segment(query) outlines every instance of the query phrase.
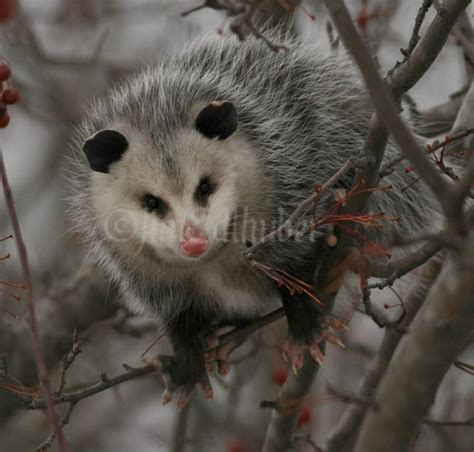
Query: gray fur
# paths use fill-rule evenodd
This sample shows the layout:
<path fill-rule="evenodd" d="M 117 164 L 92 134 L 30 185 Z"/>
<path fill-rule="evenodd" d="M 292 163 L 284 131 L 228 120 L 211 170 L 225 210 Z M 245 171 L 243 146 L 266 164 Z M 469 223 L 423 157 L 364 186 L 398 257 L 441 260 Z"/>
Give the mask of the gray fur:
<path fill-rule="evenodd" d="M 124 302 L 134 310 L 143 311 L 168 319 L 196 304 L 216 323 L 234 317 L 249 318 L 269 309 L 278 296 L 273 281 L 251 269 L 241 255 L 246 237 L 226 245 L 216 257 L 190 266 L 171 265 L 161 260 L 154 250 L 145 245 L 135 254 L 125 251 L 122 243 L 109 240 L 99 222 L 91 198 L 93 177 L 81 150 L 85 140 L 99 130 L 121 123 L 147 143 L 136 150 L 136 159 L 146 168 L 176 185 L 184 184 L 187 177 L 183 167 L 192 154 L 192 150 L 176 144 L 183 131 L 189 129 L 192 110 L 215 100 L 228 100 L 236 106 L 239 122 L 238 133 L 229 139 L 238 154 L 240 143 L 248 143 L 255 157 L 254 172 L 238 175 L 251 190 L 243 198 L 239 197 L 239 210 L 234 212 L 233 232 L 241 233 L 242 223 L 250 218 L 265 225 L 257 237 L 282 223 L 300 202 L 310 195 L 316 182 L 323 183 L 341 167 L 348 158 L 358 154 L 362 149 L 372 109 L 362 83 L 353 64 L 342 50 L 332 51 L 326 44 L 301 42 L 279 35 L 272 37 L 279 42 L 283 41 L 291 49 L 287 52 L 274 53 L 263 43 L 251 37 L 242 43 L 231 36 L 223 38 L 212 35 L 196 40 L 183 50 L 164 59 L 158 66 L 149 68 L 113 90 L 89 109 L 84 122 L 76 136 L 77 150 L 73 175 L 72 215 L 79 231 L 88 244 L 93 255 L 122 290 Z M 385 182 L 393 185 L 393 191 L 373 194 L 370 207 L 374 211 L 399 216 L 402 220 L 399 226 L 387 225 L 383 233 L 417 231 L 435 227 L 436 205 L 422 181 L 404 193 L 399 190 L 409 184 L 414 176 L 405 174 L 401 164 Z M 317 265 L 318 240 L 300 242 L 281 241 L 267 244 L 258 255 L 259 260 L 296 275 L 306 273 Z M 212 291 L 213 285 L 229 289 L 230 297 L 225 299 L 225 291 Z M 390 144 L 386 159 L 392 159 L 397 151 Z M 240 293 L 238 303 L 231 298 Z M 212 158 L 205 165 L 213 166 Z"/>

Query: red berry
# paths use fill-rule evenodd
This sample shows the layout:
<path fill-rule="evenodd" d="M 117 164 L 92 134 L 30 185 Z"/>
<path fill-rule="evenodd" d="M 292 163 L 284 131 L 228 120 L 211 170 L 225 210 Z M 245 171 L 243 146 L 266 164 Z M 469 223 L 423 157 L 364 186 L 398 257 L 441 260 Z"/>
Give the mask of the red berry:
<path fill-rule="evenodd" d="M 2 64 L 0 64 L 0 81 L 4 81 L 8 80 L 11 76 L 11 69 L 9 65 L 4 63 Z"/>
<path fill-rule="evenodd" d="M 226 451 L 229 452 L 245 452 L 246 448 L 246 442 L 238 438 L 233 439 L 227 443 Z"/>
<path fill-rule="evenodd" d="M 287 379 L 288 375 L 288 370 L 284 368 L 280 368 L 275 370 L 272 374 L 272 380 L 274 384 L 279 385 L 283 385 Z"/>
<path fill-rule="evenodd" d="M 308 406 L 304 405 L 301 410 L 297 423 L 298 428 L 310 423 L 311 419 L 311 412 Z"/>
<path fill-rule="evenodd" d="M 367 12 L 364 10 L 362 10 L 357 16 L 357 18 L 356 18 L 359 28 L 363 31 L 365 30 L 369 19 Z"/>
<path fill-rule="evenodd" d="M 5 21 L 9 19 L 15 14 L 17 6 L 17 0 L 0 0 L 0 22 Z"/>
<path fill-rule="evenodd" d="M 19 101 L 20 97 L 18 90 L 10 88 L 8 88 L 3 92 L 2 96 L 2 100 L 5 104 L 9 105 L 17 103 Z"/>
<path fill-rule="evenodd" d="M 4 128 L 9 124 L 10 120 L 10 116 L 7 111 L 3 116 L 0 117 L 0 128 Z"/>

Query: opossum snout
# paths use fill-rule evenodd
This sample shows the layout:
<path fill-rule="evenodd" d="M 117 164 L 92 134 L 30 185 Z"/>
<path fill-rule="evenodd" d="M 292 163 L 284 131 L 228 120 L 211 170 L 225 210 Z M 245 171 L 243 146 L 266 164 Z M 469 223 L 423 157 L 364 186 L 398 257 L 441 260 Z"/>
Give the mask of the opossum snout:
<path fill-rule="evenodd" d="M 204 254 L 207 250 L 209 246 L 209 241 L 207 235 L 196 226 L 190 223 L 187 223 L 184 228 L 183 239 L 180 243 L 180 248 L 183 253 L 187 256 L 192 257 L 198 257 Z"/>

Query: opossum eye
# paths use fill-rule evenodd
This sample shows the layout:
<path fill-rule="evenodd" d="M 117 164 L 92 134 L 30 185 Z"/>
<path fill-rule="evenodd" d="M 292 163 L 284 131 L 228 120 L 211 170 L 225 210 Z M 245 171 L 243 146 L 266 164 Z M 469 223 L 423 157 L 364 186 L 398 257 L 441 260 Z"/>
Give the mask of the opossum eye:
<path fill-rule="evenodd" d="M 120 133 L 113 130 L 103 130 L 96 133 L 86 140 L 83 146 L 83 150 L 88 160 L 91 169 L 98 172 L 108 173 L 111 164 L 119 160 L 128 147 L 128 140 Z"/>
<path fill-rule="evenodd" d="M 195 197 L 197 201 L 201 204 L 205 204 L 206 201 L 209 196 L 214 192 L 215 186 L 210 180 L 209 178 L 202 178 L 200 181 L 195 193 Z"/>
<path fill-rule="evenodd" d="M 235 107 L 232 103 L 225 101 L 214 101 L 205 107 L 198 115 L 195 122 L 196 129 L 205 136 L 209 138 L 213 138 L 217 137 L 222 140 L 227 138 L 235 132 L 237 128 L 237 115 Z"/>
<path fill-rule="evenodd" d="M 212 187 L 210 183 L 207 179 L 205 179 L 201 181 L 199 187 L 199 191 L 202 196 L 206 196 L 212 193 Z"/>
<path fill-rule="evenodd" d="M 143 200 L 146 207 L 149 211 L 155 212 L 161 215 L 163 215 L 168 211 L 168 207 L 167 203 L 160 198 L 148 194 L 144 196 Z"/>

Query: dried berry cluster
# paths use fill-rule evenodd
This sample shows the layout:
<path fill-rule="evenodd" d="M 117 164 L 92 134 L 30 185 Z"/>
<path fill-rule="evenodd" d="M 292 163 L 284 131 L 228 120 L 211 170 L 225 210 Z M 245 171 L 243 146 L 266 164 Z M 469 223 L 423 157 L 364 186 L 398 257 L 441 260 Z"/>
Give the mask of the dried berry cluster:
<path fill-rule="evenodd" d="M 2 89 L 1 93 L 0 112 L 0 128 L 4 128 L 9 124 L 10 120 L 10 116 L 8 112 L 8 105 L 12 105 L 17 103 L 20 98 L 19 91 L 11 87 L 10 79 L 12 73 L 11 69 L 9 65 L 5 60 L 0 63 L 0 80 Z"/>

